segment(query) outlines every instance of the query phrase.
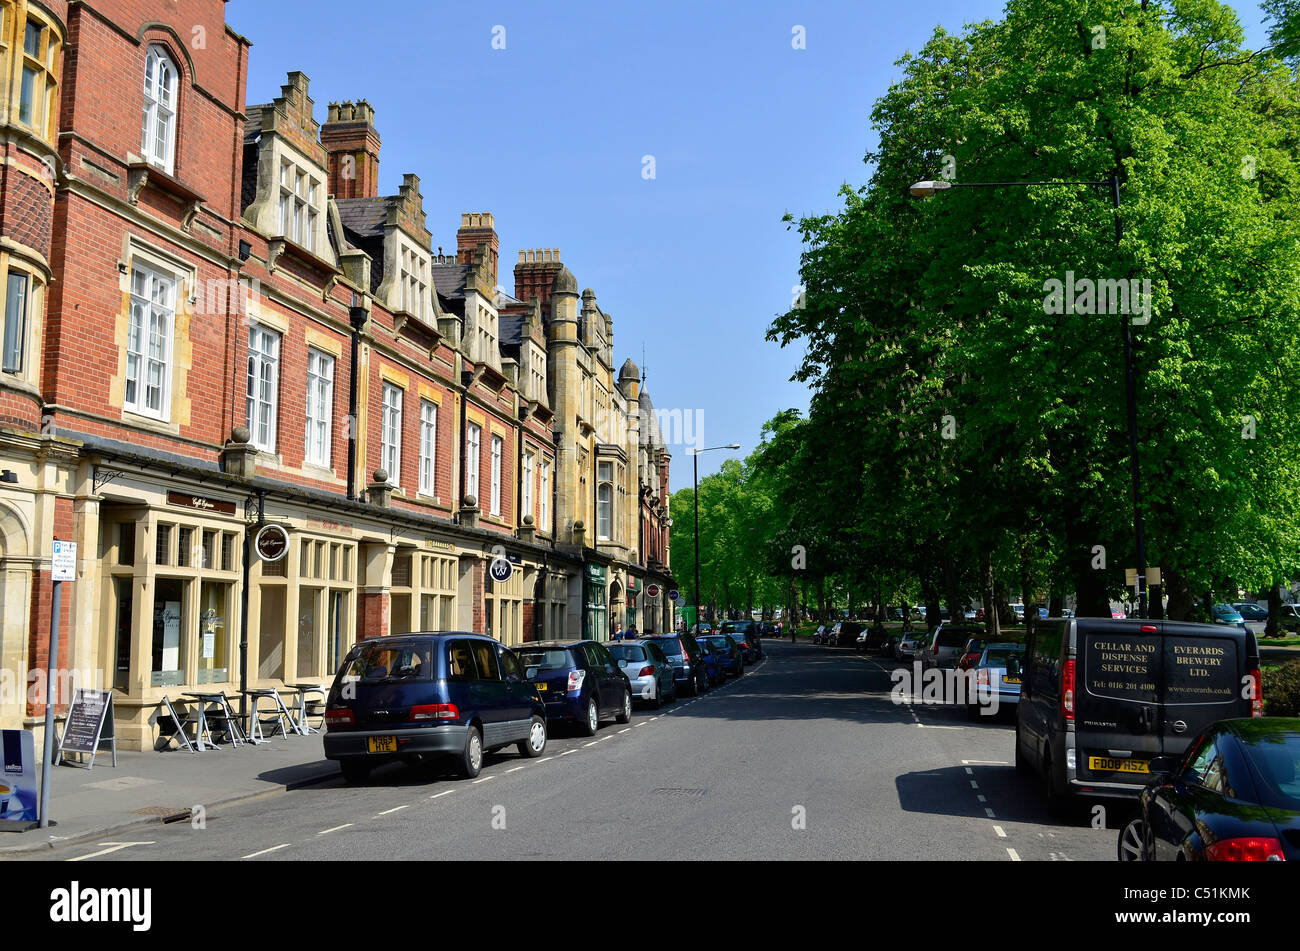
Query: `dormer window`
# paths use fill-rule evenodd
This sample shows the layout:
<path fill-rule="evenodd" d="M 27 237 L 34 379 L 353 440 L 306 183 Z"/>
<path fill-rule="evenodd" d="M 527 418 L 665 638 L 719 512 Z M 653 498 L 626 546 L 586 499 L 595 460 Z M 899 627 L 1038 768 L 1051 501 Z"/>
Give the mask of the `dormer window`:
<path fill-rule="evenodd" d="M 421 321 L 428 321 L 430 317 L 430 293 L 429 262 L 426 256 L 404 245 L 401 247 L 400 280 L 400 309 L 411 314 Z"/>
<path fill-rule="evenodd" d="M 178 72 L 173 61 L 162 47 L 154 46 L 149 48 L 146 59 L 141 147 L 146 161 L 170 174 L 174 174 L 174 160 L 176 125 L 177 82 Z"/>
<path fill-rule="evenodd" d="M 320 179 L 282 157 L 280 168 L 280 216 L 281 234 L 290 241 L 314 253 L 316 228 L 320 212 Z"/>

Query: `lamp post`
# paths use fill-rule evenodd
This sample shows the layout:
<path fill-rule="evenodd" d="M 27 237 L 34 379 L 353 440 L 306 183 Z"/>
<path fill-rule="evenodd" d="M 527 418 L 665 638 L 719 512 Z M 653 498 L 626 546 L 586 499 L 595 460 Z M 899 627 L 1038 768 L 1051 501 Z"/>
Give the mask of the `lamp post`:
<path fill-rule="evenodd" d="M 694 561 L 696 621 L 697 631 L 702 622 L 701 615 L 702 609 L 700 587 L 699 550 L 698 488 L 698 455 L 703 452 L 712 451 L 721 449 L 736 450 L 740 448 L 739 444 L 727 444 L 729 445 L 690 450 L 693 457 L 693 483 L 694 527 L 694 545 L 695 557 Z"/>
<path fill-rule="evenodd" d="M 1139 618 L 1147 618 L 1146 555 L 1138 449 L 1136 397 L 1136 376 L 1129 314 L 1121 314 L 1125 362 L 1127 411 L 1130 448 L 1130 464 L 1133 498 L 1133 518 L 1137 568 L 1136 586 L 1139 604 Z M 1120 190 L 1119 173 L 1116 169 L 1106 180 L 1088 181 L 978 182 L 974 183 L 961 183 L 945 180 L 924 180 L 911 185 L 908 192 L 915 197 L 928 197 L 955 187 L 1034 187 L 1087 185 L 1109 187 L 1111 193 L 1116 240 L 1118 246 L 1123 234 L 1120 212 Z"/>

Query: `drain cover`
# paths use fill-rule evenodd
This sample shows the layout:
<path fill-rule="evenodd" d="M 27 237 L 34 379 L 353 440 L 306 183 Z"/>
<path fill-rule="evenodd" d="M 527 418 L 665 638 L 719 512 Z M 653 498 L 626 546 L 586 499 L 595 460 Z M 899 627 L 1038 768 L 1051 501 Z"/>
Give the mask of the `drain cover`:
<path fill-rule="evenodd" d="M 684 788 L 663 787 L 652 790 L 654 794 L 678 797 L 700 797 L 706 795 L 708 790 L 703 788 Z"/>
<path fill-rule="evenodd" d="M 191 811 L 189 807 L 153 806 L 149 806 L 134 810 L 133 809 L 132 814 L 150 816 L 154 816 L 182 818 L 189 818 Z"/>

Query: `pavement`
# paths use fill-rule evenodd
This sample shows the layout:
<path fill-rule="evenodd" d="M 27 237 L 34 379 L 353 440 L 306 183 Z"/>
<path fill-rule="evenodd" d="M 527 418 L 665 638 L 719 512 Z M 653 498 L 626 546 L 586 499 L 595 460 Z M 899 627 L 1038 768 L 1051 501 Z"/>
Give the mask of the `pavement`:
<path fill-rule="evenodd" d="M 0 833 L 0 856 L 36 852 L 148 825 L 182 821 L 188 826 L 213 808 L 323 782 L 340 775 L 336 764 L 325 759 L 321 735 L 276 737 L 264 745 L 232 747 L 224 744 L 198 754 L 185 751 L 118 751 L 116 769 L 107 748 L 96 755 L 93 769 L 56 765 L 51 770 L 50 817 L 54 825 L 44 829 Z"/>

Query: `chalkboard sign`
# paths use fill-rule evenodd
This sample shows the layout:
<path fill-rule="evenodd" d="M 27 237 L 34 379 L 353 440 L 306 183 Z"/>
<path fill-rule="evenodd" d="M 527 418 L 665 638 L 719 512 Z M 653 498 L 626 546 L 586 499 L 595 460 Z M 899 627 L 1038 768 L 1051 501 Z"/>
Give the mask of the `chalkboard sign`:
<path fill-rule="evenodd" d="M 116 766 L 116 751 L 112 692 L 79 688 L 74 696 L 63 735 L 59 743 L 60 761 L 65 764 L 93 768 L 94 757 L 100 746 L 106 742 L 111 744 L 114 766 Z M 89 755 L 89 762 L 83 763 L 64 759 L 68 753 Z"/>

